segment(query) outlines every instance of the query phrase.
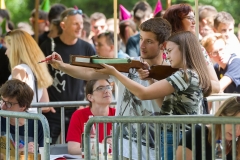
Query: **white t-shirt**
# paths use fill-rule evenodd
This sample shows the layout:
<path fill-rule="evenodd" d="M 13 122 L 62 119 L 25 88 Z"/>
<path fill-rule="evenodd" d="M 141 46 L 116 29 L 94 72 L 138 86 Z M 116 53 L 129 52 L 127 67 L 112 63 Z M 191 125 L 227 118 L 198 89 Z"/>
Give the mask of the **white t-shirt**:
<path fill-rule="evenodd" d="M 141 100 L 134 95 L 129 91 L 126 88 L 120 81 L 113 76 L 109 77 L 115 82 L 118 87 L 118 93 L 116 111 L 116 116 L 150 116 L 154 114 L 156 114 L 155 115 L 160 113 L 160 108 L 156 103 L 154 100 Z M 138 83 L 144 86 L 149 86 L 149 85 L 148 81 L 142 80 L 138 77 L 138 73 L 133 71 L 132 69 L 131 73 L 121 73 L 124 75 Z M 123 156 L 129 158 L 129 142 L 127 139 L 123 139 Z M 132 159 L 138 159 L 137 144 L 138 143 L 133 142 L 132 145 Z M 153 148 L 150 148 L 149 153 L 150 159 L 155 159 L 155 152 Z M 144 144 L 143 144 L 142 145 L 142 159 L 146 159 L 146 148 Z M 137 131 L 136 125 L 135 127 L 133 124 L 132 129 L 132 135 L 136 135 L 136 137 L 132 137 L 132 140 L 136 140 L 138 135 L 133 133 Z M 145 140 L 146 135 L 142 135 L 143 139 L 142 140 L 143 143 L 147 140 Z M 127 133 L 127 130 L 122 131 L 126 133 Z"/>
<path fill-rule="evenodd" d="M 34 96 L 32 102 L 33 104 L 33 102 L 37 102 L 36 99 L 35 81 L 33 73 L 29 66 L 25 64 L 20 64 L 16 66 L 13 69 L 15 68 L 24 69 L 28 76 L 28 77 L 25 82 L 25 83 L 29 85 L 29 86 L 34 92 Z M 43 94 L 43 90 L 42 88 L 38 88 L 38 100 L 39 102 Z M 37 108 L 29 108 L 28 111 L 30 113 L 37 113 Z M 12 75 L 10 75 L 9 79 L 12 79 Z"/>

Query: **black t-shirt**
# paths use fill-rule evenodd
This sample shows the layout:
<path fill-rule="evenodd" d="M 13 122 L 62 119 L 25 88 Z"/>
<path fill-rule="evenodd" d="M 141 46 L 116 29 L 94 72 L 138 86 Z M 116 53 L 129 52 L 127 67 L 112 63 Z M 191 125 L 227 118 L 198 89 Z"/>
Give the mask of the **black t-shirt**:
<path fill-rule="evenodd" d="M 10 69 L 10 64 L 8 58 L 5 54 L 6 50 L 6 48 L 1 45 L 0 48 L 0 86 L 5 83 L 8 79 L 9 75 L 11 74 Z"/>
<path fill-rule="evenodd" d="M 19 126 L 19 140 L 20 140 L 26 144 L 28 143 L 29 142 L 34 142 L 34 120 L 32 119 L 28 119 L 28 141 L 27 143 L 25 142 L 24 141 L 24 136 L 25 128 L 23 124 L 23 126 Z M 39 147 L 43 147 L 44 138 L 42 125 L 40 121 L 38 121 L 38 131 L 37 129 L 38 135 L 38 141 Z M 6 118 L 1 117 L 1 134 L 2 136 L 6 135 Z M 10 126 L 10 131 L 12 140 L 15 142 L 15 126 L 11 125 Z"/>
<path fill-rule="evenodd" d="M 202 160 L 202 141 L 201 126 L 197 125 L 196 124 L 195 128 L 196 137 L 195 135 L 196 154 L 196 160 Z M 208 136 L 209 132 L 207 127 L 205 125 L 205 138 L 206 140 L 205 145 L 206 151 L 205 149 L 206 155 L 206 160 L 211 160 L 212 158 L 212 150 L 211 145 L 208 141 Z M 192 130 L 190 130 L 186 132 L 186 148 L 192 150 Z M 232 158 L 231 154 L 228 154 L 227 156 L 227 160 L 232 160 Z M 179 146 L 182 146 L 182 138 L 179 143 Z"/>
<path fill-rule="evenodd" d="M 79 79 L 74 78 L 70 76 L 59 70 L 52 68 L 50 64 L 49 66 L 49 71 L 53 78 L 53 85 L 48 88 L 48 92 L 49 96 L 51 102 L 56 101 L 79 101 L 84 99 L 84 81 Z M 54 39 L 55 47 L 54 51 L 61 55 L 63 62 L 68 63 L 70 59 L 70 55 L 77 55 L 90 56 L 95 55 L 95 52 L 91 44 L 80 39 L 79 38 L 75 45 L 67 45 L 63 43 L 59 37 L 55 38 Z M 52 54 L 51 45 L 51 40 L 49 39 L 43 43 L 40 47 L 45 55 L 46 56 L 47 56 Z M 80 69 L 79 72 L 81 72 Z"/>

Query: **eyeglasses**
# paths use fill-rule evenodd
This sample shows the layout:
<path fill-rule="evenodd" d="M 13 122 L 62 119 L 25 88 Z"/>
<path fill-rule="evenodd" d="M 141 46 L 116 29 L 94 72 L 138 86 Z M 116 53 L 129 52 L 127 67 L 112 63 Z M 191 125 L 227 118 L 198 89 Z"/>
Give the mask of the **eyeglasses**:
<path fill-rule="evenodd" d="M 80 14 L 81 16 L 83 14 L 82 10 L 77 10 L 73 9 L 75 10 L 71 10 L 68 12 L 67 13 L 62 19 L 64 19 L 64 18 L 69 16 L 72 15 Z"/>
<path fill-rule="evenodd" d="M 223 48 L 221 48 L 216 51 L 210 53 L 212 57 L 215 57 L 219 55 L 219 53 L 223 53 Z"/>
<path fill-rule="evenodd" d="M 94 91 L 93 89 L 93 93 L 95 91 L 101 91 L 102 92 L 106 90 L 112 90 L 112 86 L 110 85 L 106 85 L 108 86 L 101 86 L 97 87 Z"/>
<path fill-rule="evenodd" d="M 19 103 L 12 103 L 7 101 L 1 100 L 0 99 L 0 103 L 1 109 L 4 104 L 5 104 L 7 108 L 10 108 L 14 105 Z"/>
<path fill-rule="evenodd" d="M 189 16 L 185 16 L 187 17 L 183 17 L 193 22 L 194 20 L 195 22 L 195 17 Z"/>

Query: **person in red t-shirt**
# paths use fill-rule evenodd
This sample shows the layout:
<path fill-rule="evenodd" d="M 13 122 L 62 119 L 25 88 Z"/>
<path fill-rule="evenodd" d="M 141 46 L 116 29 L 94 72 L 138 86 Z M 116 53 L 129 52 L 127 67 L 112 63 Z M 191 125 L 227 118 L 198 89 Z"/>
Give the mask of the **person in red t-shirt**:
<path fill-rule="evenodd" d="M 115 108 L 108 107 L 112 100 L 112 87 L 107 79 L 101 79 L 99 80 L 89 80 L 86 86 L 86 98 L 90 103 L 89 107 L 75 111 L 72 116 L 70 122 L 67 135 L 68 150 L 69 154 L 77 155 L 81 155 L 81 150 L 80 145 L 82 141 L 81 136 L 84 130 L 84 123 L 88 122 L 89 116 L 115 116 Z M 99 140 L 100 144 L 103 141 L 104 137 L 104 127 L 103 123 L 99 123 Z M 111 134 L 112 127 L 111 123 L 107 123 L 107 135 Z"/>

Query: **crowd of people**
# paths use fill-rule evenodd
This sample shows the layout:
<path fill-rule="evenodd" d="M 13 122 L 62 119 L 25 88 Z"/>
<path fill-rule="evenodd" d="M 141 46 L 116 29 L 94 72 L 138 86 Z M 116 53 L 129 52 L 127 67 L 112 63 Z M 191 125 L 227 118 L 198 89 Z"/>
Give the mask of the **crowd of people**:
<path fill-rule="evenodd" d="M 81 154 L 80 146 L 82 142 L 81 135 L 84 131 L 84 125 L 88 120 L 90 116 L 125 116 L 190 115 L 209 114 L 210 108 L 205 98 L 212 93 L 238 93 L 240 81 L 238 76 L 240 59 L 239 52 L 240 45 L 237 37 L 234 33 L 234 20 L 230 13 L 216 10 L 213 6 L 205 5 L 199 7 L 199 26 L 197 26 L 194 11 L 189 4 L 175 4 L 164 10 L 159 10 L 157 14 L 153 14 L 152 7 L 145 1 L 138 1 L 133 8 L 132 16 L 127 19 L 122 19 L 118 23 L 118 30 L 114 31 L 106 17 L 103 13 L 95 12 L 89 17 L 82 10 L 75 8 L 68 8 L 61 4 L 53 4 L 48 13 L 40 10 L 38 22 L 35 19 L 35 9 L 30 15 L 30 21 L 32 25 L 38 23 L 38 31 L 39 37 L 36 43 L 34 35 L 25 25 L 14 29 L 11 25 L 7 10 L 1 9 L 0 14 L 1 19 L 6 18 L 8 23 L 6 27 L 7 33 L 2 35 L 2 40 L 0 51 L 0 90 L 1 98 L 0 105 L 2 110 L 37 113 L 37 108 L 30 108 L 30 102 L 46 102 L 81 101 L 85 99 L 89 101 L 89 106 L 82 109 L 77 106 L 70 108 L 65 108 L 65 133 L 69 154 Z M 104 69 L 96 70 L 91 68 L 69 65 L 70 55 L 92 56 L 96 55 L 109 58 L 130 58 L 143 62 L 146 67 L 138 70 L 132 69 L 127 74 L 118 71 L 113 67 L 102 63 Z M 61 132 L 61 118 L 60 109 L 49 106 L 41 110 L 49 123 L 52 143 L 55 144 Z M 137 128 L 133 126 L 132 135 L 129 132 L 127 124 L 123 129 L 123 155 L 127 160 L 131 149 L 132 159 L 138 159 L 137 140 Z M 170 76 L 158 81 L 149 77 L 149 70 L 144 69 L 154 65 L 167 65 L 178 70 Z M 239 104 L 235 97 L 226 101 L 216 112 L 216 116 L 239 117 Z M 173 159 L 173 138 L 169 138 L 165 141 L 162 133 L 161 149 L 164 154 L 164 143 L 168 144 L 168 160 Z M 191 130 L 196 128 L 196 133 L 201 132 L 201 127 L 197 126 L 186 132 L 188 159 L 191 159 Z M 118 86 L 117 103 L 115 107 L 111 107 L 113 83 Z M 146 141 L 142 138 L 142 158 L 146 160 Z M 103 124 L 99 125 L 99 142 L 103 141 Z M 182 140 L 177 150 L 178 160 L 182 155 Z M 155 159 L 154 147 L 149 147 L 150 159 Z M 172 137 L 173 133 L 172 126 L 168 125 L 167 136 Z M 217 129 L 216 141 L 221 138 L 220 124 Z M 114 45 L 114 32 L 118 32 L 117 46 Z M 111 135 L 111 124 L 107 124 L 107 135 Z M 227 158 L 231 159 L 231 148 L 227 148 Z M 206 126 L 206 132 L 210 135 L 211 126 Z M 41 135 L 39 135 L 39 147 L 43 144 Z M 129 135 L 132 137 L 132 149 L 129 145 Z M 24 122 L 19 120 L 19 127 L 24 126 Z M 47 63 L 37 63 L 47 58 Z M 211 138 L 206 144 L 211 148 Z M 29 148 L 31 148 L 33 140 L 29 140 Z M 207 157 L 211 157 L 212 153 L 207 151 Z M 195 32 L 195 27 L 199 27 L 199 33 Z M 150 141 L 150 146 L 154 146 L 154 141 Z M 233 132 L 231 127 L 225 127 Z M 233 141 L 229 137 L 226 141 Z M 240 136 L 237 130 L 236 137 Z M 116 48 L 118 53 L 115 55 Z M 28 94 L 28 100 L 25 99 Z"/>

